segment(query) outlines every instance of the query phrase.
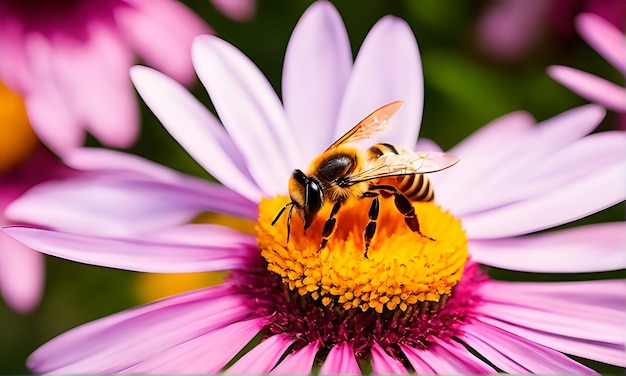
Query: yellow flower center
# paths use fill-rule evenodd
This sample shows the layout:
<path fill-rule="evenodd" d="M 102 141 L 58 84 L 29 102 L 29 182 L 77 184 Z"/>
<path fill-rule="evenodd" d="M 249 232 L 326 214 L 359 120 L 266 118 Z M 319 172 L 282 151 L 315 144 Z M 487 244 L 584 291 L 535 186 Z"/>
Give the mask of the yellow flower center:
<path fill-rule="evenodd" d="M 268 270 L 279 275 L 290 290 L 319 301 L 326 307 L 347 310 L 358 309 L 365 311 L 372 309 L 381 314 L 385 309 L 403 311 L 430 304 L 437 306 L 441 299 L 445 299 L 460 279 L 468 257 L 467 240 L 460 221 L 431 202 L 423 203 L 419 202 L 413 203 L 424 236 L 410 230 L 391 199 L 381 199 L 377 229 L 369 250 L 365 252 L 363 234 L 369 220 L 367 215 L 371 199 L 350 200 L 343 204 L 337 216 L 337 224 L 325 247 L 320 249 L 323 226 L 330 213 L 331 204 L 322 209 L 309 229 L 303 231 L 303 221 L 294 213 L 292 218 L 290 240 L 287 244 L 287 219 L 285 214 L 273 227 L 271 223 L 279 210 L 290 200 L 283 195 L 271 199 L 262 199 L 259 208 L 259 220 L 257 226 L 257 239 L 262 255 L 268 263 Z"/>

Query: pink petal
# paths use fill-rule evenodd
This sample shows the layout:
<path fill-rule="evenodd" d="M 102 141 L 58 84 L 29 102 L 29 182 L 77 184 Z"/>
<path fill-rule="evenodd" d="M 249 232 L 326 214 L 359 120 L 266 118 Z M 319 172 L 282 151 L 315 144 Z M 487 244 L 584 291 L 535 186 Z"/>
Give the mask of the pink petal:
<path fill-rule="evenodd" d="M 272 369 L 295 340 L 284 335 L 276 335 L 265 339 L 242 357 L 234 364 L 226 370 L 225 374 L 266 374 Z"/>
<path fill-rule="evenodd" d="M 403 352 L 409 361 L 414 370 L 416 374 L 434 374 L 435 372 L 433 368 L 419 356 L 422 352 L 423 354 L 423 350 L 419 350 L 415 348 L 409 347 L 411 346 L 400 345 Z"/>
<path fill-rule="evenodd" d="M 489 143 L 482 143 L 483 137 L 474 138 L 470 136 L 465 147 L 473 151 L 468 159 L 463 151 L 453 147 L 450 152 L 462 160 L 452 168 L 433 175 L 438 188 L 438 202 L 449 208 L 458 216 L 464 216 L 473 212 L 479 212 L 508 203 L 504 200 L 496 201 L 497 205 L 490 202 L 512 192 L 524 192 L 529 183 L 528 178 L 534 175 L 534 171 L 552 158 L 555 152 L 574 143 L 592 131 L 601 122 L 605 111 L 597 105 L 587 105 L 565 112 L 543 122 L 535 128 L 527 127 L 528 123 L 514 118 L 515 123 L 508 125 L 506 121 L 496 123 L 503 126 L 505 131 L 512 128 L 514 132 L 496 131 L 493 138 L 486 138 L 490 142 L 499 140 L 499 144 L 494 146 Z M 488 169 L 481 165 L 480 160 L 471 159 L 473 152 L 480 152 L 491 164 Z M 474 179 L 469 181 L 463 177 L 474 174 Z M 485 134 L 495 128 L 490 127 Z"/>
<path fill-rule="evenodd" d="M 600 16 L 590 13 L 582 13 L 576 17 L 576 23 L 577 29 L 581 36 L 599 53 L 626 76 L 626 42 L 625 37 L 622 32 Z"/>
<path fill-rule="evenodd" d="M 29 79 L 38 83 L 36 90 L 32 90 L 24 95 L 24 100 L 32 127 L 43 142 L 56 153 L 61 155 L 67 151 L 82 144 L 84 138 L 84 134 L 78 120 L 68 105 L 65 96 L 55 79 L 54 74 L 49 63 L 52 58 L 52 46 L 41 36 L 36 34 L 30 36 L 25 42 L 25 46 L 31 66 Z"/>
<path fill-rule="evenodd" d="M 589 73 L 565 66 L 549 66 L 547 72 L 552 78 L 580 96 L 618 112 L 626 112 L 626 88 L 601 78 Z"/>
<path fill-rule="evenodd" d="M 569 337 L 524 327 L 517 326 L 510 323 L 488 317 L 479 317 L 480 321 L 509 332 L 515 334 L 528 340 L 562 352 L 594 360 L 623 367 L 626 367 L 626 357 L 624 357 L 624 344 L 616 345 L 617 344 L 600 343 L 592 341 L 588 341 L 573 337 Z"/>
<path fill-rule="evenodd" d="M 611 166 L 624 160 L 626 147 L 626 133 L 617 131 L 611 131 L 590 135 L 567 146 L 560 150 L 555 151 L 538 166 L 529 168 L 525 174 L 518 174 L 498 184 L 497 192 L 487 192 L 481 199 L 483 210 L 487 208 L 493 208 L 533 197 L 557 190 L 564 186 L 585 178 L 601 168 Z M 519 189 L 522 185 L 526 189 Z"/>
<path fill-rule="evenodd" d="M 282 82 L 283 99 L 286 113 L 305 160 L 310 160 L 327 148 L 334 140 L 335 126 L 341 103 L 352 65 L 352 55 L 348 35 L 340 15 L 330 2 L 315 2 L 307 9 L 294 29 L 286 50 Z"/>
<path fill-rule="evenodd" d="M 416 40 L 409 26 L 402 20 L 391 16 L 387 16 L 378 21 L 370 31 L 362 45 L 355 62 L 341 107 L 335 138 L 339 137 L 380 106 L 400 99 L 405 103 L 390 120 L 386 131 L 377 137 L 372 137 L 372 142 L 381 141 L 395 143 L 409 148 L 414 146 L 420 127 L 423 105 L 423 80 L 421 62 Z"/>
<path fill-rule="evenodd" d="M 407 370 L 400 361 L 386 354 L 384 350 L 375 342 L 372 347 L 372 374 L 408 374 Z"/>
<path fill-rule="evenodd" d="M 40 301 L 44 282 L 44 259 L 41 254 L 30 249 L 6 235 L 0 232 L 0 290 L 5 301 L 11 308 L 21 313 L 26 313 L 34 309 Z"/>
<path fill-rule="evenodd" d="M 249 173 L 244 158 L 221 125 L 207 109 L 184 88 L 171 79 L 149 68 L 137 66 L 131 69 L 131 77 L 141 96 L 170 133 L 198 163 L 223 184 L 230 187 L 253 201 L 258 201 L 261 195 L 258 187 Z"/>
<path fill-rule="evenodd" d="M 71 104 L 73 113 L 84 126 L 89 131 L 104 144 L 116 147 L 128 147 L 137 137 L 139 126 L 138 111 L 135 96 L 128 75 L 128 70 L 132 63 L 133 57 L 130 50 L 124 45 L 115 29 L 103 22 L 91 24 L 84 43 L 63 40 L 63 38 L 53 39 L 53 49 L 51 62 L 58 85 L 63 90 L 64 100 Z"/>
<path fill-rule="evenodd" d="M 178 295 L 147 305 L 128 310 L 84 325 L 58 336 L 35 351 L 28 359 L 28 367 L 36 373 L 45 373 L 54 371 L 60 373 L 110 373 L 117 372 L 177 346 L 190 340 L 237 322 L 250 314 L 243 298 L 237 295 L 233 289 L 226 286 L 198 290 Z M 250 327 L 250 321 L 247 330 L 258 327 L 258 322 Z"/>
<path fill-rule="evenodd" d="M 624 161 L 602 168 L 586 177 L 554 191 L 520 202 L 486 212 L 473 215 L 463 216 L 463 223 L 469 238 L 476 239 L 512 236 L 521 235 L 567 223 L 607 208 L 626 199 L 626 159 Z M 600 187 L 601 193 L 597 194 Z"/>
<path fill-rule="evenodd" d="M 349 344 L 343 343 L 333 347 L 330 351 L 319 371 L 319 375 L 334 374 L 361 374 L 361 372 L 355 357 L 354 352 Z"/>
<path fill-rule="evenodd" d="M 470 241 L 470 251 L 475 262 L 481 263 L 506 269 L 539 273 L 585 273 L 626 269 L 626 224 L 621 222 L 592 225 L 520 238 L 514 238 Z"/>
<path fill-rule="evenodd" d="M 497 373 L 494 369 L 474 356 L 466 349 L 456 342 L 446 343 L 439 341 L 431 345 L 425 350 L 417 349 L 406 346 L 401 346 L 404 353 L 416 363 L 417 367 L 422 369 L 427 367 L 432 369 L 433 372 L 426 371 L 427 373 L 448 374 L 482 374 Z M 416 367 L 416 372 L 420 372 Z"/>
<path fill-rule="evenodd" d="M 137 177 L 144 175 L 155 180 L 171 183 L 190 184 L 194 186 L 207 185 L 207 181 L 183 174 L 177 171 L 133 154 L 107 149 L 96 147 L 85 147 L 83 148 L 78 148 L 64 155 L 63 162 L 70 167 L 74 169 L 89 171 L 128 171 L 133 173 Z"/>
<path fill-rule="evenodd" d="M 460 370 L 466 369 L 460 373 L 467 374 L 492 374 L 497 372 L 494 368 L 472 354 L 468 349 L 457 342 L 453 341 L 447 341 L 436 339 L 435 340 L 439 347 L 435 347 L 435 352 L 442 354 L 445 352 L 453 357 L 448 359 L 452 364 Z"/>
<path fill-rule="evenodd" d="M 497 367 L 508 373 L 519 374 L 533 373 L 538 374 L 580 374 L 595 373 L 594 371 L 571 359 L 563 354 L 502 330 L 480 322 L 473 322 L 464 326 L 465 333 L 460 337 L 463 341 Z"/>
<path fill-rule="evenodd" d="M 626 343 L 626 335 L 623 330 L 623 324 L 626 320 L 624 309 L 626 305 L 626 282 L 622 280 L 593 281 L 550 283 L 522 283 L 491 281 L 481 287 L 481 294 L 486 301 L 478 309 L 478 319 L 483 322 L 515 334 L 526 339 L 559 351 L 611 364 L 625 366 L 624 347 Z"/>
<path fill-rule="evenodd" d="M 194 37 L 201 34 L 211 33 L 210 29 L 199 16 L 180 2 L 168 0 L 126 0 L 132 6 L 116 8 L 115 17 L 122 33 L 134 50 L 138 52 L 146 61 L 150 65 L 181 82 L 185 84 L 191 84 L 195 78 L 191 60 L 191 45 Z"/>
<path fill-rule="evenodd" d="M 207 229 L 207 240 L 202 244 L 195 244 L 154 241 L 149 233 L 142 237 L 125 238 L 121 237 L 101 237 L 15 226 L 2 229 L 9 235 L 33 249 L 46 254 L 88 264 L 138 271 L 162 273 L 180 273 L 225 270 L 240 268 L 246 265 L 246 259 L 257 249 L 254 237 L 249 235 L 231 233 L 230 239 L 220 232 L 219 226 Z M 216 232 L 220 238 L 211 239 L 211 232 Z"/>
<path fill-rule="evenodd" d="M 28 59 L 28 46 L 26 42 L 29 39 L 24 31 L 24 25 L 22 21 L 19 17 L 11 17 L 8 12 L 3 9 L 0 12 L 4 13 L 0 27 L 0 35 L 2 39 L 2 54 L 0 54 L 0 75 L 4 84 L 11 88 L 15 91 L 21 93 L 25 93 L 35 84 L 40 84 L 40 82 L 32 82 L 31 78 L 33 75 Z"/>
<path fill-rule="evenodd" d="M 307 375 L 311 373 L 316 354 L 319 348 L 319 342 L 314 342 L 297 351 L 293 352 L 286 356 L 284 360 L 270 372 L 270 374 L 287 375 Z"/>
<path fill-rule="evenodd" d="M 250 19 L 255 15 L 257 6 L 256 7 L 257 0 L 211 0 L 214 6 L 222 12 L 231 18 L 237 21 L 246 21 Z"/>
<path fill-rule="evenodd" d="M 6 213 L 7 217 L 14 220 L 78 233 L 100 235 L 128 235 L 152 231 L 187 222 L 203 211 L 211 211 L 256 220 L 257 212 L 255 205 L 224 187 L 207 183 L 201 187 L 188 186 L 147 180 L 131 180 L 111 174 L 99 178 L 89 177 L 47 182 L 34 187 L 8 207 Z"/>
<path fill-rule="evenodd" d="M 439 145 L 435 142 L 432 140 L 424 138 L 420 138 L 413 149 L 413 150 L 418 151 L 430 151 L 441 152 L 443 151 Z"/>
<path fill-rule="evenodd" d="M 485 176 L 487 176 L 502 165 L 502 160 L 509 160 L 511 156 L 508 150 L 516 140 L 526 139 L 533 129 L 535 122 L 531 115 L 525 112 L 513 112 L 495 120 L 476 131 L 456 146 L 448 151 L 461 159 L 453 168 L 429 175 L 429 178 L 437 188 L 436 195 L 437 202 L 449 208 L 455 208 L 456 212 L 462 213 L 462 205 L 467 205 L 467 200 L 464 199 L 469 187 L 477 186 Z M 490 153 L 484 153 L 487 149 Z"/>
<path fill-rule="evenodd" d="M 281 104 L 270 84 L 257 67 L 242 53 L 233 46 L 214 36 L 202 36 L 195 39 L 192 51 L 192 58 L 197 72 L 208 92 L 220 118 L 237 146 L 244 156 L 251 173 L 265 194 L 271 195 L 279 193 L 285 193 L 287 180 L 294 167 L 301 166 L 305 163 L 296 145 Z"/>
<path fill-rule="evenodd" d="M 169 374 L 216 374 L 246 346 L 261 329 L 261 319 L 252 319 L 252 320 L 236 322 L 228 326 L 197 337 L 166 350 L 162 353 L 157 353 L 139 364 L 135 365 L 123 370 L 122 372 L 136 374 L 146 373 Z"/>

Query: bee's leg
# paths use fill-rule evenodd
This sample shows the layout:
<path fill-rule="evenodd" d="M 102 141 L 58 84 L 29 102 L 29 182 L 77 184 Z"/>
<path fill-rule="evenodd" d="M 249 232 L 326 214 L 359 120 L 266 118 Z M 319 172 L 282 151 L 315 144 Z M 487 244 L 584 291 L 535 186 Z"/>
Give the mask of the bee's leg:
<path fill-rule="evenodd" d="M 334 205 L 332 209 L 328 219 L 325 221 L 322 234 L 322 241 L 319 250 L 323 249 L 327 245 L 328 239 L 335 229 L 336 221 L 335 215 L 336 215 L 340 208 L 343 200 L 338 200 Z"/>
<path fill-rule="evenodd" d="M 367 259 L 367 252 L 369 248 L 371 241 L 375 235 L 377 224 L 376 222 L 378 218 L 379 214 L 379 209 L 380 207 L 379 202 L 378 193 L 371 191 L 363 193 L 363 197 L 372 197 L 373 199 L 368 213 L 369 221 L 365 229 L 364 233 L 365 255 Z"/>
<path fill-rule="evenodd" d="M 398 191 L 396 187 L 389 185 L 371 185 L 369 190 L 376 190 L 387 191 L 391 192 L 394 197 L 394 202 L 397 209 L 405 218 L 405 222 L 411 231 L 416 232 L 422 236 L 434 241 L 435 239 L 425 235 L 420 231 L 420 227 L 418 219 L 415 213 L 415 210 L 410 201 L 405 195 Z"/>

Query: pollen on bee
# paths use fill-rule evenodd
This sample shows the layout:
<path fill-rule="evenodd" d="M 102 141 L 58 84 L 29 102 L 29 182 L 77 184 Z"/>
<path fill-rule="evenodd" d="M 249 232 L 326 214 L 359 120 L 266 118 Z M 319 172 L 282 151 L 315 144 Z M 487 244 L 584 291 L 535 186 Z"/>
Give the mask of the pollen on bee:
<path fill-rule="evenodd" d="M 367 253 L 364 248 L 363 231 L 368 221 L 369 200 L 348 200 L 337 215 L 336 228 L 325 247 L 320 249 L 323 225 L 330 212 L 330 207 L 324 207 L 305 233 L 301 219 L 294 216 L 292 220 L 290 242 L 286 242 L 286 220 L 280 220 L 273 227 L 271 223 L 277 211 L 289 201 L 288 197 L 281 196 L 271 199 L 262 199 L 259 208 L 259 219 L 256 227 L 258 244 L 270 270 L 279 276 L 288 289 L 315 300 L 319 299 L 324 307 L 333 307 L 348 310 L 356 309 L 380 313 L 397 310 L 405 311 L 411 306 L 417 306 L 423 302 L 438 302 L 441 296 L 447 296 L 460 279 L 468 257 L 467 240 L 460 221 L 431 202 L 417 202 L 412 204 L 419 219 L 423 232 L 436 240 L 431 240 L 413 231 L 404 223 L 404 216 L 397 211 L 392 199 L 382 199 L 380 203 L 380 214 L 377 222 L 378 228 Z"/>

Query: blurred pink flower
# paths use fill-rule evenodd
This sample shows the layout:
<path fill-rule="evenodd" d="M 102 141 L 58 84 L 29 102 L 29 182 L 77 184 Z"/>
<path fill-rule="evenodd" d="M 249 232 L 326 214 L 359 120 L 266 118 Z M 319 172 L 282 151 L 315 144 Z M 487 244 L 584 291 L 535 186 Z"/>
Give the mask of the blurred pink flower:
<path fill-rule="evenodd" d="M 257 4 L 257 0 L 211 0 L 214 6 L 222 12 L 230 17 L 235 20 L 242 21 L 246 21 L 253 17 L 256 11 Z"/>
<path fill-rule="evenodd" d="M 519 59 L 523 57 L 534 47 L 550 35 L 562 40 L 569 39 L 574 33 L 573 21 L 578 13 L 585 12 L 596 14 L 608 20 L 616 27 L 626 27 L 626 3 L 622 0 L 498 0 L 491 3 L 478 20 L 477 31 L 478 37 L 485 51 L 495 58 L 508 61 Z"/>
<path fill-rule="evenodd" d="M 44 262 L 42 253 L 34 251 L 0 232 L 0 290 L 5 301 L 11 308 L 23 313 L 30 311 L 37 305 L 40 299 L 44 282 Z M 13 225 L 19 223 L 8 220 L 3 212 L 8 205 L 31 187 L 43 181 L 68 177 L 71 175 L 70 169 L 64 166 L 48 151 L 41 147 L 25 162 L 5 172 L 0 171 L 0 226 Z"/>
<path fill-rule="evenodd" d="M 616 84 L 586 72 L 564 66 L 550 66 L 547 73 L 555 80 L 581 96 L 617 112 L 626 113 L 626 90 L 624 83 Z M 585 13 L 578 16 L 576 20 L 576 26 L 580 34 L 590 45 L 619 71 L 626 78 L 626 35 L 601 17 L 590 13 Z M 626 123 L 621 126 L 626 130 Z"/>
<path fill-rule="evenodd" d="M 194 36 L 210 31 L 200 18 L 182 4 L 171 0 L 77 0 L 43 1 L 0 0 L 0 79 L 24 98 L 31 123 L 39 136 L 47 145 L 59 154 L 83 143 L 84 131 L 88 131 L 106 145 L 117 147 L 128 147 L 137 136 L 139 124 L 136 99 L 127 71 L 133 63 L 135 51 L 149 64 L 184 83 L 190 83 L 194 77 L 189 50 Z"/>
<path fill-rule="evenodd" d="M 131 155 L 99 149 L 82 149 L 68 155 L 65 162 L 77 169 L 126 172 L 108 180 L 79 179 L 45 183 L 34 188 L 7 209 L 12 219 L 28 221 L 40 227 L 6 227 L 4 231 L 25 244 L 44 253 L 84 263 L 145 272 L 171 273 L 228 270 L 232 273 L 224 284 L 175 296 L 89 323 L 49 341 L 30 357 L 27 364 L 35 373 L 214 373 L 220 371 L 260 332 L 263 339 L 229 367 L 227 372 L 309 374 L 315 365 L 321 365 L 320 373 L 361 373 L 358 360 L 371 361 L 373 373 L 492 373 L 498 370 L 515 373 L 587 373 L 594 372 L 563 353 L 626 367 L 623 330 L 626 283 L 623 279 L 573 282 L 504 282 L 487 277 L 477 263 L 528 273 L 586 273 L 625 268 L 626 225 L 622 222 L 598 224 L 540 234 L 527 234 L 567 223 L 623 201 L 626 197 L 625 133 L 607 132 L 589 135 L 605 115 L 603 109 L 593 104 L 577 108 L 537 124 L 529 114 L 520 111 L 494 121 L 449 151 L 462 158 L 456 167 L 431 176 L 437 192 L 437 202 L 462 221 L 472 258 L 455 290 L 440 310 L 406 316 L 401 312 L 355 312 L 352 317 L 310 302 L 302 305 L 286 300 L 287 287 L 268 270 L 254 236 L 216 225 L 186 223 L 200 212 L 211 211 L 257 221 L 261 198 L 285 193 L 291 169 L 302 166 L 373 109 L 398 98 L 406 101 L 382 136 L 388 142 L 413 148 L 418 134 L 423 102 L 421 66 L 416 42 L 408 25 L 395 17 L 383 17 L 368 34 L 353 65 L 347 33 L 336 10 L 327 2 L 315 2 L 302 17 L 289 41 L 284 64 L 281 102 L 258 68 L 231 44 L 210 35 L 197 38 L 192 48 L 194 65 L 215 106 L 221 123 L 192 95 L 173 80 L 151 68 L 137 67 L 130 72 L 139 93 L 176 140 L 224 186 L 186 176 Z M 437 149 L 434 143 L 422 140 L 419 149 Z"/>

